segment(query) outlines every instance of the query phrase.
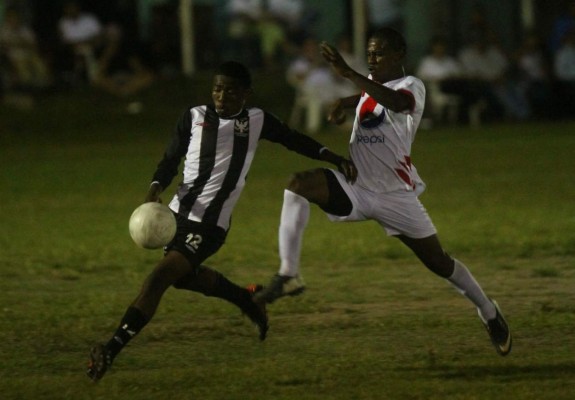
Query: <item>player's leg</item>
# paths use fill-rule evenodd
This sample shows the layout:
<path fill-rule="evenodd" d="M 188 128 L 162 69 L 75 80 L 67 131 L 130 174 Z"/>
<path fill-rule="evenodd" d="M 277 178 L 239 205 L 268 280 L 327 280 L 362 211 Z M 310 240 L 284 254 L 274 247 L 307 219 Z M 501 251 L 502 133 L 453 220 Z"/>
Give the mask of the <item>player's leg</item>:
<path fill-rule="evenodd" d="M 411 249 L 427 268 L 436 274 L 448 280 L 457 290 L 471 301 L 477 308 L 479 316 L 489 332 L 492 341 L 500 355 L 507 355 L 511 349 L 511 335 L 507 324 L 495 302 L 488 298 L 469 270 L 463 263 L 446 254 L 436 234 L 425 238 L 416 239 L 399 234 L 398 238 Z"/>
<path fill-rule="evenodd" d="M 433 235 L 425 238 L 418 239 L 410 238 L 404 235 L 399 235 L 398 238 L 411 249 L 427 268 L 436 274 L 448 280 L 463 294 L 467 297 L 481 310 L 481 314 L 487 319 L 492 319 L 495 315 L 495 309 L 477 282 L 466 267 L 460 262 L 454 259 L 445 252 L 441 245 L 437 235 Z"/>
<path fill-rule="evenodd" d="M 133 338 L 144 328 L 154 315 L 162 297 L 166 290 L 177 281 L 195 269 L 184 255 L 177 251 L 170 251 L 156 266 L 146 279 L 138 295 L 128 308 L 121 320 L 119 325 L 111 339 L 104 345 L 100 344 L 94 347 L 91 352 L 91 361 L 87 373 L 89 377 L 95 381 L 101 379 L 115 358 L 128 343 Z"/>
<path fill-rule="evenodd" d="M 255 296 L 257 301 L 271 303 L 280 297 L 287 295 L 296 295 L 302 293 L 305 287 L 299 276 L 299 265 L 303 235 L 309 219 L 310 203 L 314 203 L 327 212 L 336 215 L 348 215 L 352 207 L 351 202 L 331 171 L 324 169 L 315 169 L 294 174 L 291 178 L 284 192 L 284 200 L 280 219 L 279 236 L 280 267 L 278 272 L 266 287 Z"/>
<path fill-rule="evenodd" d="M 178 217 L 178 232 L 174 241 L 170 246 L 186 256 L 192 265 L 197 267 L 173 283 L 175 288 L 189 290 L 201 293 L 207 296 L 218 297 L 238 306 L 258 327 L 261 340 L 264 340 L 268 327 L 265 305 L 255 303 L 252 298 L 257 286 L 243 288 L 233 283 L 220 273 L 201 264 L 225 243 L 226 233 L 223 229 L 194 222 L 182 217 Z"/>
<path fill-rule="evenodd" d="M 239 286 L 232 282 L 219 272 L 204 265 L 200 265 L 194 272 L 187 274 L 174 283 L 174 288 L 188 290 L 204 294 L 205 296 L 221 298 L 237 306 L 258 328 L 260 341 L 265 339 L 268 329 L 268 321 L 265 304 L 256 303 L 253 299 L 254 294 L 261 289 L 261 286 L 255 285 L 251 285 L 246 288 Z"/>

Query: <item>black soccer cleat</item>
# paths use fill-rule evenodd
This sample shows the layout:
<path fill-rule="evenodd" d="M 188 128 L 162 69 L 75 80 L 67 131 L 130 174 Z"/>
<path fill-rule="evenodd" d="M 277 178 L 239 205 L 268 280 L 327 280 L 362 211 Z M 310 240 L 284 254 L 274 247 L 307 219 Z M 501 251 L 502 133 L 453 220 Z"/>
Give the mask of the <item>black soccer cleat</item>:
<path fill-rule="evenodd" d="M 102 344 L 98 344 L 91 349 L 90 357 L 90 361 L 86 372 L 89 378 L 93 380 L 94 382 L 98 382 L 104 375 L 112 363 L 112 359 L 109 350 Z"/>
<path fill-rule="evenodd" d="M 293 277 L 276 274 L 271 278 L 269 285 L 265 287 L 254 295 L 254 300 L 259 303 L 272 303 L 279 298 L 286 296 L 295 296 L 299 295 L 305 291 L 305 286 L 299 275 Z"/>
<path fill-rule="evenodd" d="M 484 325 L 497 352 L 502 356 L 506 356 L 511 351 L 512 345 L 512 337 L 507 323 L 501 312 L 497 303 L 493 300 L 491 300 L 496 309 L 496 317 L 487 321 L 486 321 L 479 315 L 481 320 Z"/>
<path fill-rule="evenodd" d="M 246 288 L 250 294 L 251 298 L 249 302 L 242 308 L 243 313 L 248 316 L 253 323 L 257 326 L 259 333 L 259 338 L 261 341 L 265 340 L 269 328 L 266 307 L 265 303 L 256 303 L 254 297 L 255 294 L 262 290 L 263 286 L 261 285 L 251 284 Z"/>

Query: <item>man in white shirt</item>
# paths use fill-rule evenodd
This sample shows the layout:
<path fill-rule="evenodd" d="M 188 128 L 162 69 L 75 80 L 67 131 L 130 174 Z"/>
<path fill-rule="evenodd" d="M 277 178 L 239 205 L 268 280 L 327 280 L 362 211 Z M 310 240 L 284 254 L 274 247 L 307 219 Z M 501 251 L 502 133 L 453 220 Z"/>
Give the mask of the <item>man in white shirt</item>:
<path fill-rule="evenodd" d="M 480 91 L 485 93 L 484 98 L 494 113 L 498 116 L 499 112 L 503 111 L 504 116 L 521 120 L 527 118 L 530 112 L 529 106 L 525 95 L 514 81 L 507 76 L 510 65 L 508 58 L 498 46 L 489 42 L 485 35 L 474 37 L 473 42 L 461 50 L 459 57 L 465 77 L 470 80 L 474 80 L 477 87 L 476 93 Z"/>
<path fill-rule="evenodd" d="M 93 14 L 84 12 L 76 1 L 69 1 L 64 4 L 63 13 L 58 25 L 60 36 L 62 43 L 73 55 L 75 72 L 79 73 L 81 69 L 85 69 L 85 72 L 89 81 L 95 80 L 98 70 L 97 57 L 96 53 L 98 48 L 103 44 L 104 34 L 104 30 L 99 20 Z"/>
<path fill-rule="evenodd" d="M 411 159 L 411 149 L 423 112 L 425 101 L 425 87 L 421 80 L 413 76 L 405 76 L 403 62 L 406 52 L 406 44 L 401 34 L 391 28 L 383 28 L 372 35 L 367 44 L 367 57 L 370 74 L 367 78 L 350 67 L 335 48 L 326 43 L 321 44 L 322 55 L 339 75 L 352 81 L 362 94 L 338 100 L 328 118 L 338 123 L 344 123 L 346 108 L 355 107 L 356 113 L 349 148 L 350 156 L 358 171 L 357 180 L 353 182 L 340 172 L 328 169 L 317 169 L 296 173 L 291 179 L 285 192 L 279 231 L 280 268 L 267 287 L 255 296 L 256 301 L 270 303 L 283 296 L 298 294 L 305 290 L 299 275 L 299 264 L 302 236 L 309 218 L 310 202 L 316 204 L 326 212 L 331 220 L 344 222 L 374 220 L 391 236 L 396 237 L 412 250 L 428 269 L 451 283 L 475 305 L 498 353 L 504 356 L 510 352 L 512 340 L 508 326 L 496 303 L 488 298 L 465 265 L 447 254 L 441 245 L 434 226 L 418 196 L 425 188 Z"/>

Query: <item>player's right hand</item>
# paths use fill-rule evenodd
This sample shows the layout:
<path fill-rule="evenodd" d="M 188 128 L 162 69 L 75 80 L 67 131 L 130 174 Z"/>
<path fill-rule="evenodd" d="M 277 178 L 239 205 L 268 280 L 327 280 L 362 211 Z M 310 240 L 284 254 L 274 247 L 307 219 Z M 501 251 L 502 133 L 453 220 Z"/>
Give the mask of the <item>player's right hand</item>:
<path fill-rule="evenodd" d="M 347 116 L 346 115 L 344 108 L 343 108 L 341 100 L 337 100 L 333 105 L 331 105 L 327 118 L 329 122 L 339 125 L 343 124 L 345 121 Z"/>
<path fill-rule="evenodd" d="M 161 185 L 157 182 L 153 182 L 150 186 L 145 198 L 145 202 L 155 202 L 162 203 L 160 196 L 160 195 L 163 191 L 163 189 Z"/>

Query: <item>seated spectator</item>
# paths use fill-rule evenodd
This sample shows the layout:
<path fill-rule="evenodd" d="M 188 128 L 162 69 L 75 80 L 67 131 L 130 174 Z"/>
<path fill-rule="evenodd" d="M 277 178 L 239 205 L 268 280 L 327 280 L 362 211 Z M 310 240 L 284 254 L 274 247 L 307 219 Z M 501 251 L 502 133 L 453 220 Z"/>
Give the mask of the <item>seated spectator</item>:
<path fill-rule="evenodd" d="M 263 9 L 263 0 L 228 0 L 226 7 L 226 11 L 228 20 L 227 31 L 228 39 L 226 42 L 228 46 L 223 51 L 227 53 L 226 58 L 234 59 L 242 62 L 250 67 L 258 67 L 262 64 L 261 57 L 259 31 L 259 24 L 262 17 Z"/>
<path fill-rule="evenodd" d="M 466 81 L 461 78 L 462 70 L 457 60 L 447 53 L 447 44 L 442 37 L 436 37 L 431 40 L 429 54 L 423 57 L 419 64 L 415 75 L 426 83 L 429 104 L 434 121 L 440 121 L 443 119 L 444 109 L 450 107 L 451 114 L 450 119 L 453 122 L 464 118 L 465 117 L 456 115 L 464 109 L 467 110 L 470 106 L 471 102 L 477 100 L 474 98 L 468 102 L 464 102 L 464 97 L 468 93 Z"/>
<path fill-rule="evenodd" d="M 557 17 L 553 23 L 552 30 L 549 40 L 549 48 L 553 54 L 557 52 L 562 45 L 565 36 L 573 29 L 575 29 L 575 0 L 569 0 L 565 2 L 565 10 Z"/>
<path fill-rule="evenodd" d="M 303 110 L 307 116 L 305 126 L 308 133 L 315 133 L 321 128 L 325 111 L 335 98 L 348 96 L 352 94 L 348 86 L 335 78 L 333 71 L 325 62 L 319 52 L 319 42 L 313 38 L 307 38 L 300 49 L 300 55 L 293 60 L 288 66 L 286 74 L 287 80 L 294 88 L 296 93 L 296 98 L 289 124 L 295 127 L 300 125 L 301 114 Z"/>
<path fill-rule="evenodd" d="M 524 40 L 515 57 L 519 83 L 524 89 L 534 117 L 550 117 L 554 112 L 550 69 L 543 48 L 542 43 L 538 35 L 533 32 L 528 32 Z"/>
<path fill-rule="evenodd" d="M 137 43 L 132 42 L 123 35 L 119 35 L 116 40 L 119 42 L 115 46 L 119 49 L 108 57 L 101 58 L 98 68 L 98 72 L 93 82 L 94 86 L 104 90 L 111 94 L 120 97 L 126 97 L 134 95 L 151 85 L 156 80 L 156 71 L 151 55 L 141 46 Z"/>
<path fill-rule="evenodd" d="M 440 37 L 436 37 L 432 39 L 430 46 L 430 53 L 422 58 L 418 67 L 416 75 L 421 79 L 427 81 L 442 81 L 447 79 L 460 77 L 462 72 L 461 67 L 456 59 L 448 54 L 447 49 L 447 45 L 444 39 Z"/>
<path fill-rule="evenodd" d="M 43 88 L 48 86 L 51 82 L 50 74 L 46 64 L 38 50 L 36 36 L 32 29 L 23 22 L 20 14 L 16 9 L 10 8 L 5 11 L 4 20 L 0 28 L 0 56 L 6 60 L 7 66 L 6 70 L 7 78 L 11 86 L 27 88 Z"/>
<path fill-rule="evenodd" d="M 85 76 L 89 81 L 93 81 L 96 76 L 98 67 L 97 60 L 98 54 L 105 46 L 105 32 L 103 27 L 97 17 L 90 13 L 83 12 L 77 1 L 68 1 L 64 4 L 63 13 L 58 25 L 62 46 L 63 44 L 64 69 L 73 72 L 72 80 L 78 80 Z"/>
<path fill-rule="evenodd" d="M 459 56 L 459 60 L 462 66 L 464 76 L 468 79 L 475 80 L 474 85 L 478 87 L 477 93 L 483 92 L 488 109 L 492 116 L 496 118 L 507 116 L 512 119 L 525 119 L 529 114 L 529 107 L 525 95 L 513 81 L 508 79 L 508 73 L 510 66 L 508 58 L 496 44 L 488 42 L 485 35 L 477 35 L 471 44 L 461 50 Z"/>
<path fill-rule="evenodd" d="M 558 81 L 558 91 L 559 93 L 561 114 L 566 117 L 573 118 L 575 114 L 575 27 L 564 36 L 562 45 L 558 50 L 555 56 L 554 63 L 554 69 L 556 77 Z"/>

